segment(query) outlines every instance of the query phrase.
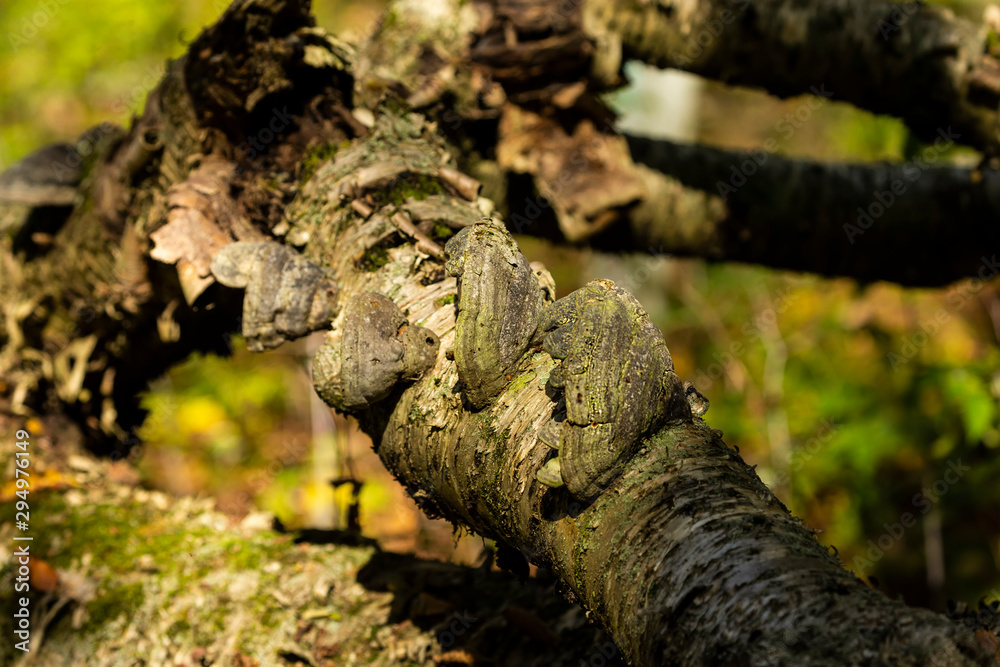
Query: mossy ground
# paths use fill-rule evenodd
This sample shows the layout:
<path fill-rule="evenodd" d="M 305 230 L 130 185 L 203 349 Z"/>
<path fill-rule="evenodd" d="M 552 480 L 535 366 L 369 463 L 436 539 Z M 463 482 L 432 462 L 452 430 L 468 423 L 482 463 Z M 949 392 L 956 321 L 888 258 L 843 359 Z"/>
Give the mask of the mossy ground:
<path fill-rule="evenodd" d="M 280 664 L 301 655 L 314 663 L 317 651 L 332 657 L 328 639 L 342 633 L 343 626 L 382 620 L 381 604 L 360 587 L 342 587 L 374 553 L 373 548 L 296 546 L 290 536 L 264 529 L 232 526 L 205 501 L 168 501 L 163 495 L 134 490 L 122 496 L 99 489 L 42 492 L 32 497 L 32 553 L 57 569 L 62 583 L 53 594 L 32 593 L 32 637 L 41 637 L 43 610 L 52 608 L 61 597 L 70 596 L 71 602 L 45 626 L 43 646 L 32 648 L 37 664 L 163 664 L 184 653 L 203 651 L 217 660 L 240 653 L 263 664 Z M 0 575 L 4 582 L 0 602 L 12 604 L 14 567 L 7 561 Z M 368 664 L 374 651 L 364 643 L 351 649 L 352 655 L 368 657 L 355 664 Z M 327 639 L 302 637 L 305 616 L 312 631 L 322 627 Z M 16 655 L 6 642 L 0 662 L 11 665 Z M 2 630 L 10 636 L 10 620 L 5 616 Z M 58 645 L 58 655 L 46 649 Z M 352 632 L 343 638 L 362 636 Z"/>
<path fill-rule="evenodd" d="M 448 655 L 481 664 L 564 667 L 609 647 L 607 636 L 584 621 L 582 610 L 559 599 L 548 585 L 535 581 L 520 587 L 508 575 L 380 552 L 376 546 L 352 546 L 346 533 L 330 532 L 331 544 L 297 544 L 293 536 L 269 530 L 269 516 L 255 515 L 236 525 L 213 509 L 211 500 L 183 499 L 115 484 L 101 471 L 76 476 L 77 488 L 32 492 L 32 553 L 56 568 L 61 582 L 52 594 L 32 594 L 32 638 L 44 638 L 31 652 L 32 666 L 230 664 L 344 666 L 363 665 L 431 667 Z M 10 610 L 14 573 L 10 557 L 2 559 L 0 603 Z M 482 435 L 498 445 L 510 435 L 484 422 Z M 15 664 L 20 657 L 8 641 L 0 651 L 0 664 Z M 0 524 L 0 544 L 11 544 L 12 524 Z M 11 636 L 11 618 L 5 614 L 0 630 Z M 43 622 L 42 618 L 63 600 L 62 611 Z M 555 627 L 563 628 L 544 642 L 537 639 Z M 621 665 L 617 658 L 605 664 Z"/>

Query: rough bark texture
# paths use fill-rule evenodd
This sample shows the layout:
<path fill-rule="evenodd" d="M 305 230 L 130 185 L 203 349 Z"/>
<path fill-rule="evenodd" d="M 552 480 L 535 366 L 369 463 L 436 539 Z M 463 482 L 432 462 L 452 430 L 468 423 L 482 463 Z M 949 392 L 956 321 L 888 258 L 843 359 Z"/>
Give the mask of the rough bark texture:
<path fill-rule="evenodd" d="M 367 147 L 344 150 L 306 185 L 290 212 L 309 242 L 305 254 L 329 266 L 344 292 L 373 291 L 388 294 L 413 321 L 438 333 L 442 350 L 434 368 L 413 385 L 402 385 L 384 401 L 359 415 L 383 462 L 404 483 L 428 514 L 447 518 L 511 546 L 557 573 L 575 597 L 603 621 L 626 657 L 636 665 L 683 664 L 748 659 L 751 664 L 863 664 L 877 659 L 889 664 L 987 664 L 979 647 L 963 628 L 932 612 L 910 609 L 871 590 L 838 563 L 701 420 L 686 416 L 642 443 L 638 454 L 592 504 L 577 502 L 566 489 L 551 489 L 535 477 L 552 452 L 538 437 L 547 421 L 560 410 L 558 400 L 544 389 L 557 364 L 547 353 L 527 349 L 503 392 L 479 410 L 462 398 L 479 390 L 466 384 L 482 378 L 448 359 L 448 353 L 462 337 L 462 300 L 456 326 L 455 285 L 442 274 L 440 262 L 405 243 L 386 250 L 385 263 L 375 271 L 357 272 L 356 261 L 392 226 L 376 211 L 367 222 L 359 221 L 350 200 L 329 197 L 326 193 L 351 191 L 345 184 L 366 168 L 385 173 L 404 156 L 434 156 L 435 138 L 425 135 L 413 118 L 381 116 Z M 465 246 L 465 265 L 495 266 L 487 257 L 500 250 L 486 238 L 476 247 Z M 465 323 L 501 333 L 504 312 L 478 309 Z M 484 272 L 496 293 L 516 289 L 517 273 Z M 604 399 L 625 410 L 650 411 L 656 405 L 631 404 L 613 389 Z M 784 605 L 792 595 L 815 624 L 802 634 L 802 615 Z M 587 403 L 610 390 L 596 383 L 580 388 Z M 624 357 L 592 358 L 608 372 L 625 364 Z M 409 161 L 409 168 L 432 174 L 441 167 Z M 483 337 L 484 358 L 500 358 Z M 492 346 L 517 347 L 497 333 Z M 331 339 L 336 342 L 343 322 L 335 321 Z M 473 262 L 470 253 L 484 254 Z"/>
<path fill-rule="evenodd" d="M 136 397 L 149 380 L 196 349 L 226 352 L 228 333 L 237 328 L 241 315 L 239 293 L 216 284 L 209 271 L 212 256 L 231 241 L 261 241 L 279 221 L 308 148 L 342 140 L 356 130 L 354 125 L 333 120 L 343 117 L 342 87 L 353 81 L 338 59 L 342 48 L 312 27 L 312 18 L 297 5 L 242 3 L 215 29 L 202 34 L 188 57 L 172 62 L 162 83 L 150 93 L 144 113 L 127 134 L 107 141 L 83 180 L 81 202 L 56 227 L 59 235 L 45 245 L 25 243 L 17 232 L 26 223 L 24 210 L 9 211 L 2 261 L 3 328 L 0 332 L 0 374 L 3 378 L 5 410 L 16 414 L 34 410 L 67 413 L 83 426 L 89 443 L 134 442 L 131 431 L 143 419 Z M 279 126 L 284 131 L 280 144 L 252 156 L 246 138 Z M 233 92 L 233 76 L 246 88 Z M 235 61 L 217 70 L 225 58 Z"/>
<path fill-rule="evenodd" d="M 456 149 L 437 125 L 407 110 L 400 97 L 423 103 L 476 70 L 458 71 L 447 55 L 476 28 L 488 35 L 522 11 L 515 27 L 542 43 L 551 36 L 534 12 L 545 3 L 494 4 L 494 14 L 476 14 L 483 6 L 401 2 L 356 66 L 352 50 L 312 26 L 307 3 L 240 0 L 171 69 L 140 122 L 106 156 L 89 181 L 94 205 L 77 207 L 45 255 L 29 255 L 4 240 L 4 410 L 64 412 L 88 426 L 92 435 L 121 433 L 123 409 L 134 390 L 174 356 L 207 343 L 238 313 L 240 293 L 216 284 L 248 269 L 212 271 L 212 260 L 229 241 L 285 241 L 336 285 L 328 343 L 319 353 L 321 394 L 332 385 L 357 387 L 364 363 L 344 363 L 344 352 L 364 351 L 354 330 L 366 317 L 350 317 L 352 299 L 375 292 L 399 308 L 371 329 L 385 345 L 370 346 L 379 359 L 405 360 L 378 384 L 358 391 L 368 406 L 358 415 L 383 461 L 426 510 L 500 541 L 557 574 L 566 592 L 601 621 L 631 664 L 986 665 L 993 659 L 964 624 L 887 599 L 844 570 L 705 423 L 683 403 L 686 394 L 661 354 L 662 381 L 652 392 L 627 387 L 633 347 L 614 343 L 627 329 L 637 351 L 666 352 L 658 332 L 642 325 L 642 311 L 611 289 L 605 307 L 547 305 L 554 293 L 548 273 L 527 264 L 504 229 L 491 222 L 449 250 L 463 260 L 447 275 L 442 241 L 484 217 L 499 218 L 474 181 L 457 170 Z M 507 132 L 497 151 L 555 191 L 551 154 L 572 164 L 574 146 L 588 147 L 594 135 L 592 91 L 568 84 L 540 92 L 530 66 L 519 84 L 536 111 L 508 105 Z M 590 178 L 625 183 L 639 178 L 619 136 L 596 148 L 569 180 L 561 206 L 572 229 L 592 233 L 634 202 L 637 191 L 586 192 Z M 584 482 L 552 489 L 553 475 L 537 475 L 556 454 L 541 434 L 552 418 L 566 428 L 611 428 L 612 437 L 591 440 L 614 451 L 577 470 Z M 244 326 L 264 344 L 299 330 L 278 325 L 280 317 L 305 310 L 276 276 L 243 293 Z M 506 293 L 525 296 L 528 316 L 563 307 L 586 326 L 568 326 L 542 349 L 538 330 L 495 309 Z M 428 329 L 441 341 L 430 366 L 405 362 L 410 326 Z M 283 123 L 282 139 L 250 156 L 241 143 Z M 97 325 L 75 330 L 90 290 L 99 290 Z M 526 146 L 514 129 L 540 126 L 554 140 Z M 564 402 L 578 401 L 594 408 L 594 423 L 581 424 Z M 581 357 L 592 341 L 610 341 L 603 356 Z M 549 46 L 587 51 L 587 42 L 566 38 Z M 466 99 L 495 90 L 486 80 L 465 90 Z M 481 175 L 492 161 L 470 158 L 462 164 Z M 297 258 L 297 275 L 319 275 Z M 587 455 L 565 446 L 557 458 Z M 614 441 L 615 428 L 631 434 L 625 443 Z M 515 61 L 508 86 L 518 91 Z M 556 24 L 572 34 L 575 19 Z M 411 82 L 400 72 L 424 72 Z"/>
<path fill-rule="evenodd" d="M 624 2 L 560 3 L 536 1 L 484 0 L 472 4 L 444 3 L 460 19 L 444 28 L 434 15 L 400 2 L 356 70 L 367 91 L 390 74 L 407 85 L 406 94 L 465 150 L 458 163 L 485 182 L 485 193 L 497 201 L 511 231 L 612 250 L 697 256 L 717 261 L 743 261 L 868 281 L 889 280 L 909 285 L 936 286 L 979 274 L 998 245 L 994 226 L 996 169 L 988 163 L 974 170 L 934 167 L 944 149 L 964 142 L 986 150 L 983 132 L 994 132 L 997 105 L 975 96 L 966 104 L 969 53 L 983 54 L 984 42 L 950 50 L 931 46 L 952 39 L 981 39 L 978 29 L 942 10 L 914 5 L 894 19 L 905 32 L 888 31 L 889 41 L 882 40 L 876 24 L 890 9 L 843 2 L 796 3 L 697 2 L 636 4 Z M 702 55 L 693 72 L 745 84 L 755 75 L 770 92 L 842 98 L 874 111 L 900 113 L 931 145 L 909 164 L 865 168 L 784 160 L 769 146 L 743 155 L 622 137 L 612 129 L 613 116 L 601 103 L 597 94 L 621 84 L 620 69 L 624 56 L 640 57 L 677 68 L 681 63 L 655 60 L 655 54 L 686 53 L 694 44 Z M 408 33 L 450 55 L 443 62 L 414 47 Z M 957 217 L 963 221 L 959 237 L 944 228 Z M 942 235 L 956 239 L 943 247 Z M 838 60 L 829 53 L 851 52 Z M 983 68 L 994 61 L 982 54 Z"/>

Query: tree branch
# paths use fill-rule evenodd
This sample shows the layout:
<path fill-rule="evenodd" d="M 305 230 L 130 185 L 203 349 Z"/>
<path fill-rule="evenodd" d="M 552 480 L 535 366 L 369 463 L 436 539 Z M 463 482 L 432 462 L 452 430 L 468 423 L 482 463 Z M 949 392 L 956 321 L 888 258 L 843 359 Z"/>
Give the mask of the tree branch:
<path fill-rule="evenodd" d="M 780 77 L 790 91 L 801 92 L 828 79 L 807 82 L 803 73 L 840 76 L 871 100 L 890 90 L 885 102 L 897 104 L 896 82 L 878 79 L 915 66 L 913 95 L 927 95 L 927 67 L 943 77 L 959 70 L 946 68 L 945 55 L 924 44 L 976 31 L 947 12 L 921 6 L 912 17 L 898 4 L 900 31 L 931 31 L 908 46 L 880 41 L 873 17 L 890 10 L 827 0 L 805 10 L 785 10 L 783 3 L 707 2 L 670 3 L 670 7 L 601 3 L 556 5 L 552 2 L 492 0 L 473 4 L 478 22 L 467 17 L 469 40 L 457 40 L 416 12 L 396 10 L 397 22 L 380 30 L 378 45 L 365 53 L 378 64 L 360 71 L 366 89 L 376 85 L 368 71 L 395 71 L 417 91 L 436 90 L 437 98 L 421 93 L 420 101 L 458 143 L 471 140 L 481 153 L 465 166 L 483 179 L 487 192 L 500 202 L 510 230 L 609 250 L 666 253 L 724 261 L 741 261 L 866 281 L 889 280 L 909 285 L 936 286 L 992 271 L 992 253 L 1000 244 L 994 227 L 996 175 L 992 169 L 970 170 L 932 166 L 943 149 L 970 137 L 965 129 L 949 128 L 951 117 L 918 97 L 905 98 L 900 108 L 925 110 L 936 119 L 928 138 L 932 144 L 914 163 L 904 165 L 822 166 L 773 156 L 773 147 L 742 155 L 618 136 L 596 93 L 619 84 L 620 36 L 636 29 L 632 46 L 668 55 L 701 39 L 701 30 L 725 7 L 732 14 L 723 34 L 699 49 L 701 65 L 742 76 Z M 414 54 L 398 50 L 408 31 L 430 36 L 453 51 L 447 81 L 418 71 Z M 850 68 L 828 57 L 830 50 L 854 48 L 849 40 L 869 19 L 876 40 L 866 46 L 892 55 L 892 71 L 879 72 L 878 66 Z M 779 24 L 801 28 L 812 42 L 796 50 L 805 60 L 819 48 L 822 63 L 789 70 L 785 60 L 777 66 L 768 59 L 785 57 L 789 45 L 775 42 Z M 953 215 L 964 221 L 958 242 L 943 244 L 937 240 L 949 233 Z M 825 30 L 833 15 L 847 17 L 845 30 Z M 612 12 L 595 22 L 591 12 Z M 941 104 L 959 99 L 942 93 Z M 473 14 L 467 4 L 455 12 Z"/>
<path fill-rule="evenodd" d="M 1000 248 L 1000 232 L 995 223 L 1000 215 L 1000 174 L 996 171 L 932 165 L 947 142 L 940 137 L 938 143 L 907 164 L 823 164 L 780 157 L 763 149 L 740 153 L 631 136 L 627 140 L 634 159 L 659 171 L 684 186 L 704 193 L 701 199 L 679 187 L 667 187 L 651 176 L 652 195 L 628 217 L 634 250 L 696 255 L 720 261 L 741 261 L 832 276 L 848 276 L 863 281 L 887 280 L 913 286 L 939 286 L 970 276 L 988 277 L 1000 270 L 993 253 Z M 677 204 L 684 199 L 697 202 L 694 207 Z M 616 242 L 606 236 L 591 243 Z M 955 220 L 960 220 L 960 233 L 955 234 Z"/>
<path fill-rule="evenodd" d="M 792 0 L 658 0 L 647 3 L 594 1 L 584 3 L 584 24 L 592 38 L 620 45 L 619 58 L 636 58 L 655 66 L 681 69 L 728 84 L 758 87 L 782 98 L 825 90 L 835 98 L 873 112 L 901 117 L 919 138 L 932 142 L 940 129 L 952 127 L 963 143 L 994 155 L 1000 148 L 997 110 L 1000 105 L 1000 64 L 988 50 L 986 30 L 954 15 L 950 10 L 915 2 L 897 3 L 850 0 L 819 0 L 805 4 Z"/>
<path fill-rule="evenodd" d="M 478 268 L 470 278 L 470 250 L 464 250 L 465 272 L 460 279 L 459 320 L 450 301 L 456 288 L 449 280 L 435 280 L 435 260 L 408 243 L 388 248 L 387 263 L 374 272 L 357 273 L 355 262 L 387 223 L 376 214 L 365 223 L 347 224 L 357 216 L 349 200 L 331 201 L 327 192 L 350 192 L 353 175 L 362 170 L 389 171 L 379 161 L 413 160 L 417 153 L 404 138 L 417 136 L 410 120 L 383 116 L 369 141 L 386 149 L 382 155 L 360 146 L 343 152 L 306 185 L 291 212 L 313 239 L 305 253 L 329 266 L 344 293 L 375 292 L 388 293 L 412 322 L 434 330 L 442 346 L 435 366 L 412 385 L 404 383 L 359 416 L 385 465 L 405 484 L 424 511 L 467 526 L 527 554 L 531 561 L 554 571 L 582 604 L 599 616 L 629 660 L 638 665 L 701 664 L 705 655 L 724 663 L 740 656 L 782 656 L 799 664 L 849 664 L 863 655 L 899 663 L 930 655 L 943 664 L 987 664 L 977 644 L 963 628 L 931 612 L 908 608 L 871 590 L 840 565 L 799 521 L 795 520 L 746 465 L 699 419 L 681 418 L 644 441 L 619 476 L 590 504 L 540 482 L 538 473 L 549 458 L 545 424 L 562 409 L 548 393 L 547 381 L 559 367 L 549 355 L 528 350 L 505 376 L 502 392 L 477 411 L 466 401 L 484 402 L 474 384 L 480 371 L 462 371 L 463 325 L 505 332 L 491 340 L 507 350 L 519 349 L 512 335 L 530 342 L 532 326 L 519 335 L 497 322 L 505 311 L 487 311 L 463 320 L 469 294 L 521 294 L 518 275 Z M 328 344 L 348 358 L 343 328 L 359 321 L 340 313 Z M 815 625 L 802 633 L 802 616 L 784 606 L 793 589 Z M 477 338 L 481 359 L 495 359 L 488 334 Z M 617 367 L 624 362 L 614 356 L 601 362 Z M 625 409 L 642 413 L 651 405 Z M 322 373 L 321 393 L 330 374 Z"/>

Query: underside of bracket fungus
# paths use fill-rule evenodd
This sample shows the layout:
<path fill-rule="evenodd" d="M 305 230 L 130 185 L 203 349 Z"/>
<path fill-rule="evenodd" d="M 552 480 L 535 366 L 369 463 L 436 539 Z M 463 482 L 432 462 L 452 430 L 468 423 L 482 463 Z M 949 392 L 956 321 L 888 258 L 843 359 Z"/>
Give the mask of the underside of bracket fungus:
<path fill-rule="evenodd" d="M 336 312 L 338 290 L 324 270 L 286 246 L 272 242 L 238 242 L 223 247 L 212 260 L 211 271 L 219 282 L 229 287 L 245 289 L 242 330 L 251 351 L 260 351 L 277 346 L 286 341 L 329 326 L 330 319 Z"/>
<path fill-rule="evenodd" d="M 317 352 L 313 361 L 313 382 L 318 393 L 328 404 L 344 412 L 353 412 L 367 408 L 388 396 L 397 384 L 417 379 L 434 366 L 439 347 L 439 338 L 430 329 L 410 324 L 399 308 L 385 295 L 365 291 L 348 301 L 338 334 Z"/>

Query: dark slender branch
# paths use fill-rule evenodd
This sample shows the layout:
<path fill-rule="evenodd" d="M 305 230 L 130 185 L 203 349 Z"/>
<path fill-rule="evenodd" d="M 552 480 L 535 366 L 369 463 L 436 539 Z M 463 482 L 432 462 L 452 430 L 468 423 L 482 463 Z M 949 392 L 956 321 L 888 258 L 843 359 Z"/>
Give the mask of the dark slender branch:
<path fill-rule="evenodd" d="M 658 0 L 645 3 L 592 1 L 583 6 L 592 36 L 621 42 L 621 54 L 661 67 L 677 68 L 729 84 L 759 87 L 781 97 L 820 92 L 870 111 L 901 117 L 920 138 L 933 140 L 939 129 L 951 127 L 961 136 L 961 142 L 994 154 L 1000 147 L 997 132 L 997 111 L 1000 98 L 1000 63 L 987 53 L 986 32 L 948 10 L 916 2 L 894 3 L 857 0 L 815 0 L 806 4 L 796 0 L 696 0 L 681 2 Z"/>
<path fill-rule="evenodd" d="M 1000 172 L 934 165 L 948 140 L 942 138 L 906 164 L 821 164 L 778 157 L 764 149 L 740 153 L 637 137 L 627 137 L 634 159 L 659 171 L 688 188 L 703 191 L 702 206 L 677 207 L 673 202 L 683 196 L 696 196 L 667 188 L 653 194 L 654 199 L 630 214 L 634 249 L 703 256 L 718 260 L 748 262 L 827 275 L 852 277 L 864 281 L 887 280 L 909 285 L 938 286 L 963 278 L 996 273 L 992 255 L 1000 251 Z M 671 218 L 654 214 L 664 206 L 673 209 Z"/>

